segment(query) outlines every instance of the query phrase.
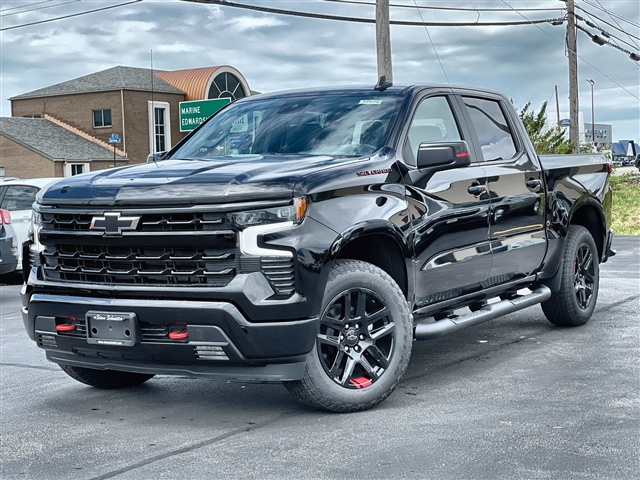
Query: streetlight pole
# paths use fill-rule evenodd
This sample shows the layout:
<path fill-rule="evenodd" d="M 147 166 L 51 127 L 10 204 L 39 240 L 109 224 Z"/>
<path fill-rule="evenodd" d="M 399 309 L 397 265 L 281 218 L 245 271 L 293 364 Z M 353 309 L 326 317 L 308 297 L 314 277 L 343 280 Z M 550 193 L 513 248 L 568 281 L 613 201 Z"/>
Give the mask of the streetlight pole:
<path fill-rule="evenodd" d="M 592 117 L 592 141 L 595 147 L 596 143 L 595 138 L 595 130 L 594 111 L 595 113 L 594 106 L 594 87 L 595 83 L 594 80 L 590 79 L 586 79 L 586 81 L 590 84 L 591 90 L 591 95 Z"/>

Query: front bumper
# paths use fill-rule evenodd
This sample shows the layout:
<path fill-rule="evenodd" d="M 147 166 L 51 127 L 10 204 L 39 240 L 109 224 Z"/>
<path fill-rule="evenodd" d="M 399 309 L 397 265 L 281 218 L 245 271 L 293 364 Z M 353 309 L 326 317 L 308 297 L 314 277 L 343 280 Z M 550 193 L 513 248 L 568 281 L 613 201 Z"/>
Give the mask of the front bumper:
<path fill-rule="evenodd" d="M 204 376 L 247 381 L 282 381 L 299 379 L 303 375 L 305 355 L 314 347 L 318 318 L 309 318 L 293 321 L 250 323 L 232 303 L 223 302 L 102 298 L 35 293 L 29 297 L 28 307 L 22 307 L 23 321 L 28 334 L 39 346 L 47 351 L 47 358 L 53 362 L 88 368 L 118 370 L 145 373 Z M 135 314 L 140 333 L 134 346 L 107 345 L 88 343 L 86 314 L 90 311 L 111 312 L 129 312 Z M 187 339 L 174 340 L 168 337 L 169 326 L 179 324 L 189 334 Z M 72 316 L 79 326 L 71 332 L 57 331 L 56 325 L 66 322 Z"/>

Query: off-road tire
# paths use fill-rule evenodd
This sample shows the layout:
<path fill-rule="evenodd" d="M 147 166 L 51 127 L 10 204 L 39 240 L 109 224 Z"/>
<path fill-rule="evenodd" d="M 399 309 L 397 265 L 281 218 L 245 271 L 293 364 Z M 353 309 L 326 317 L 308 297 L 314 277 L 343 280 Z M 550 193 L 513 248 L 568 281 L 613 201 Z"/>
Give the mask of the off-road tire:
<path fill-rule="evenodd" d="M 547 319 L 552 323 L 559 326 L 577 326 L 585 324 L 590 318 L 595 308 L 598 294 L 599 268 L 599 259 L 596 245 L 589 231 L 585 227 L 577 225 L 570 225 L 568 232 L 564 255 L 562 260 L 560 289 L 552 294 L 551 298 L 541 304 L 544 313 Z M 590 252 L 593 269 L 593 285 L 589 303 L 585 306 L 581 306 L 576 289 L 576 275 L 580 273 L 573 270 L 577 267 L 576 260 L 580 249 Z"/>
<path fill-rule="evenodd" d="M 156 375 L 109 370 L 99 370 L 73 366 L 62 364 L 58 364 L 64 372 L 77 381 L 96 388 L 103 389 L 114 389 L 131 387 L 139 385 L 154 377 Z"/>
<path fill-rule="evenodd" d="M 386 399 L 396 388 L 409 362 L 413 339 L 413 320 L 406 299 L 395 281 L 383 270 L 369 263 L 353 260 L 337 260 L 330 272 L 324 294 L 320 320 L 320 324 L 335 300 L 344 292 L 361 291 L 366 292 L 382 300 L 388 309 L 387 321 L 394 324 L 393 348 L 389 351 L 388 366 L 376 380 L 365 388 L 357 389 L 340 385 L 334 381 L 324 367 L 319 353 L 320 349 L 318 340 L 312 352 L 308 353 L 304 376 L 301 380 L 284 383 L 288 390 L 306 404 L 315 408 L 336 412 L 352 412 L 370 409 Z M 360 350 L 364 354 L 367 350 L 366 346 Z"/>

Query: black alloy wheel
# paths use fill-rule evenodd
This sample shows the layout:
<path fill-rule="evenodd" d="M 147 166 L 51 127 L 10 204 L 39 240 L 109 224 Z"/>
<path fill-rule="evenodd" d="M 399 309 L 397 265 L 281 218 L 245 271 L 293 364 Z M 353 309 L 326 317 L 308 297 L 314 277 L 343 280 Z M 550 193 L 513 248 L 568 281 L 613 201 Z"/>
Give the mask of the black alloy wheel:
<path fill-rule="evenodd" d="M 553 292 L 550 298 L 541 304 L 544 313 L 547 319 L 555 325 L 564 326 L 578 326 L 587 322 L 593 313 L 597 302 L 599 277 L 599 260 L 597 247 L 591 233 L 584 226 L 570 224 L 565 242 L 565 249 L 558 274 L 560 278 L 560 285 L 558 290 Z"/>
<path fill-rule="evenodd" d="M 313 407 L 334 412 L 354 412 L 369 409 L 383 401 L 394 391 L 408 365 L 413 341 L 413 318 L 404 294 L 392 277 L 380 268 L 365 261 L 338 259 L 330 270 L 321 307 L 314 349 L 307 354 L 304 375 L 300 380 L 285 382 L 286 388 L 303 402 Z"/>
<path fill-rule="evenodd" d="M 390 314 L 390 310 L 383 299 L 373 291 L 362 288 L 352 288 L 333 299 L 320 320 L 317 341 L 317 350 L 323 367 L 328 376 L 337 384 L 343 387 L 355 389 L 367 388 L 376 382 L 387 370 L 395 345 L 395 324 Z"/>
<path fill-rule="evenodd" d="M 588 245 L 582 243 L 579 247 L 574 262 L 574 287 L 578 306 L 582 309 L 587 309 L 589 306 L 593 297 L 595 274 L 595 270 L 592 253 Z"/>

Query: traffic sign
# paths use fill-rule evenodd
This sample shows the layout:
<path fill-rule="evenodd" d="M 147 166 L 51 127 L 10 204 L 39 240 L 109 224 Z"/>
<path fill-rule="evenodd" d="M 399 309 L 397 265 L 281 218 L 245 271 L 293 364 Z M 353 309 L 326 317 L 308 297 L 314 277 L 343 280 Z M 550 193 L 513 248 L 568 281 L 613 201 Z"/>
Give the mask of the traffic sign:
<path fill-rule="evenodd" d="M 113 132 L 108 140 L 108 143 L 115 144 L 120 144 L 121 142 L 121 140 L 118 134 Z"/>
<path fill-rule="evenodd" d="M 193 130 L 225 106 L 232 102 L 230 98 L 221 98 L 217 99 L 202 100 L 181 102 L 179 104 L 180 131 L 183 132 Z"/>

